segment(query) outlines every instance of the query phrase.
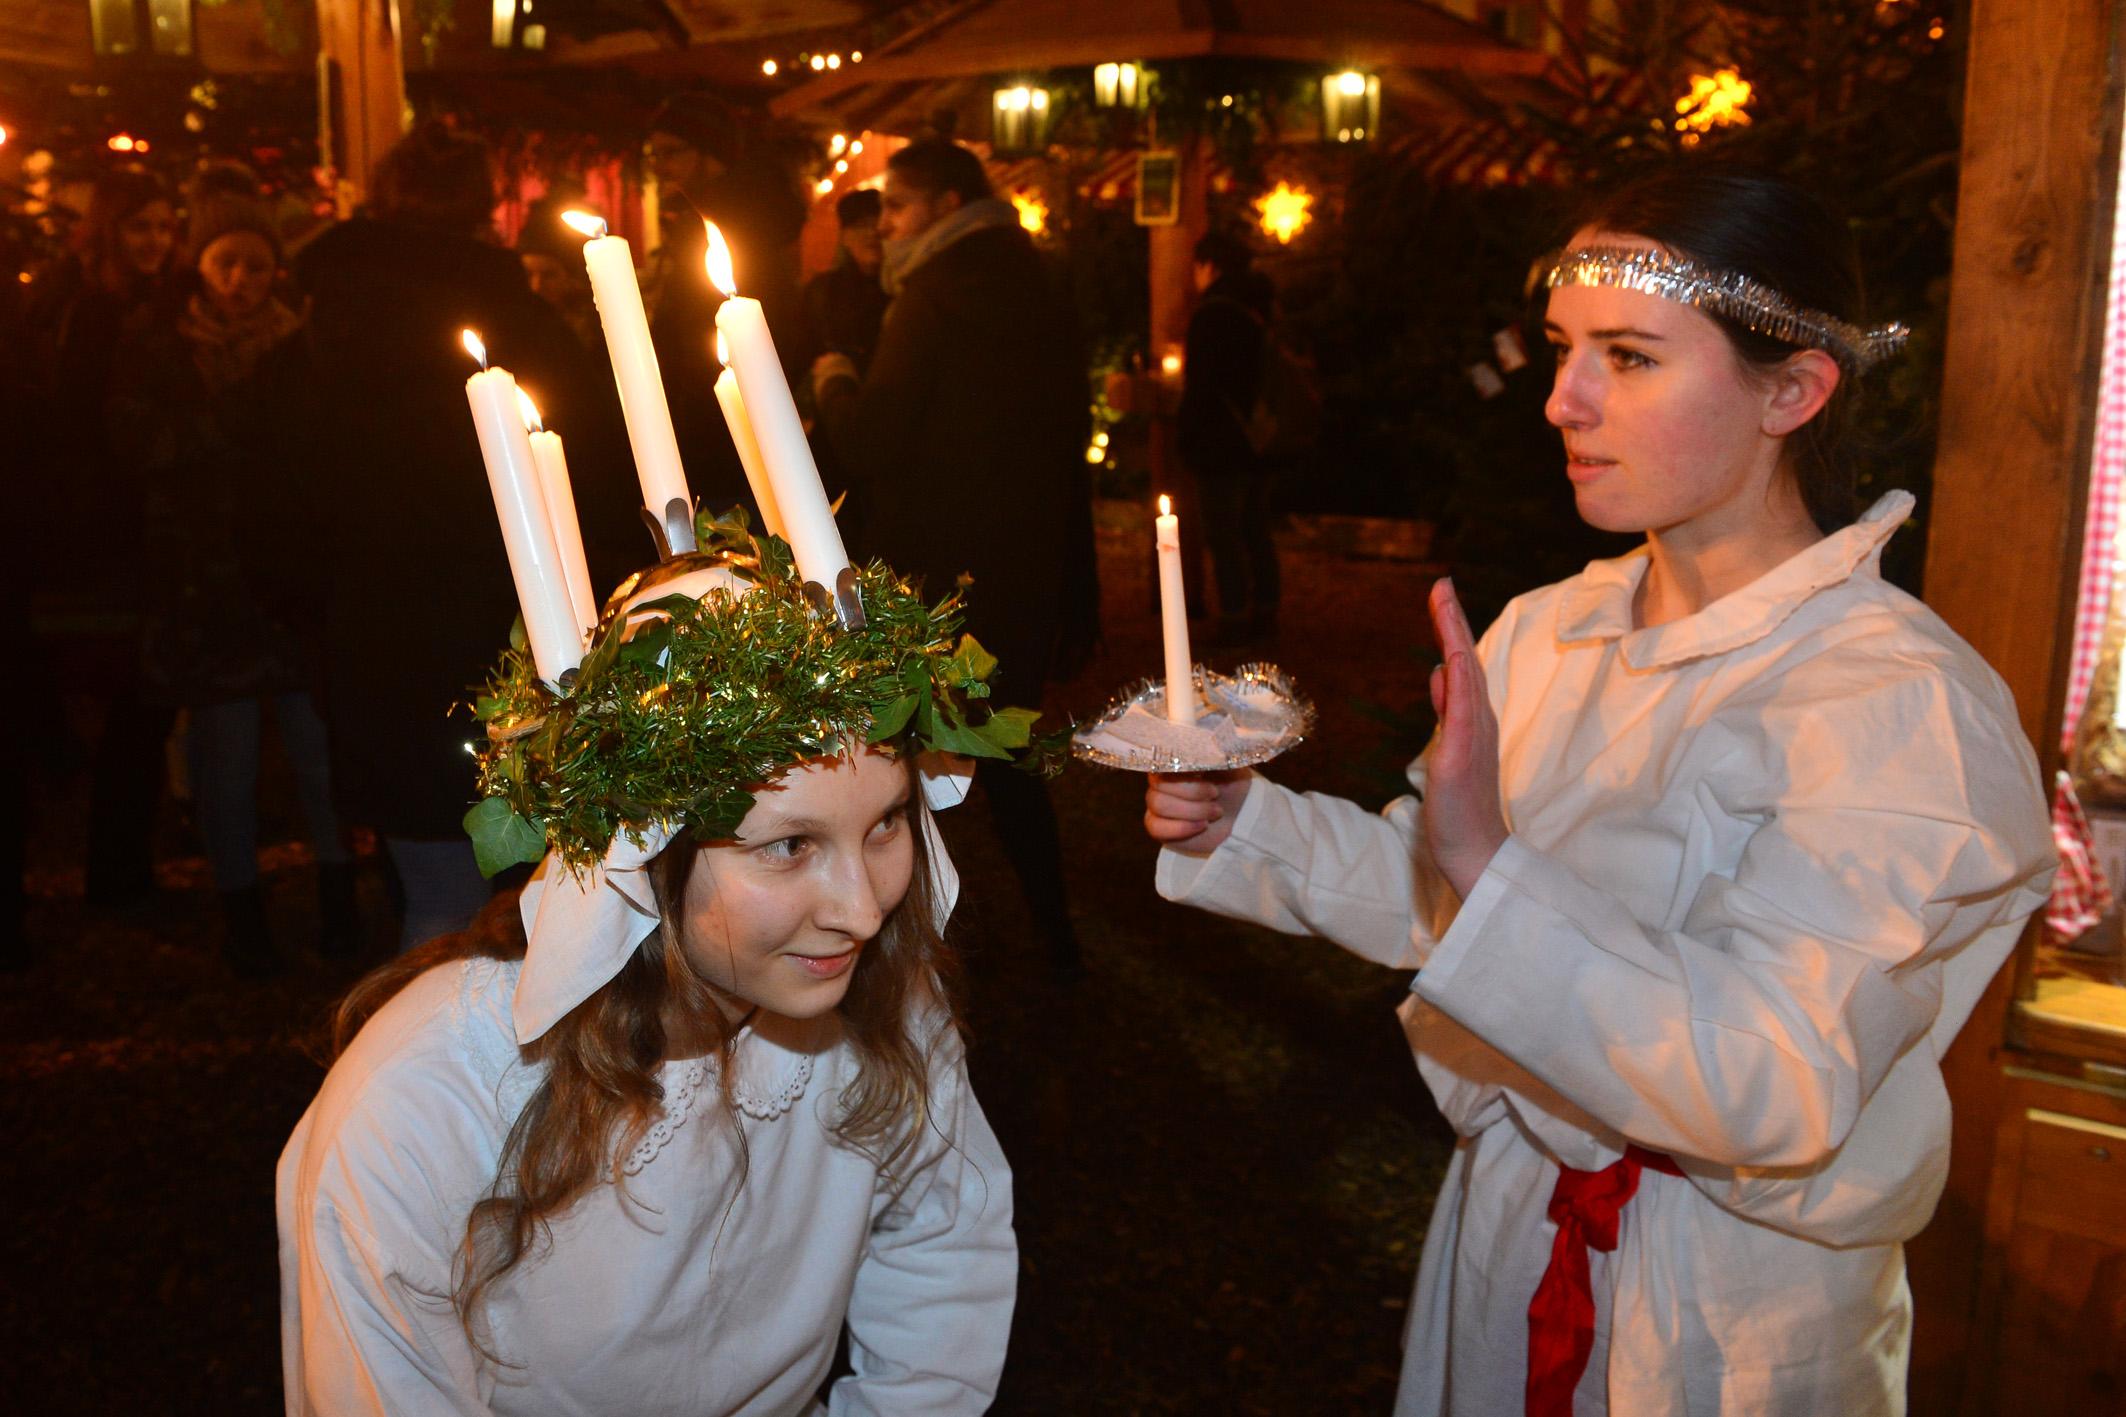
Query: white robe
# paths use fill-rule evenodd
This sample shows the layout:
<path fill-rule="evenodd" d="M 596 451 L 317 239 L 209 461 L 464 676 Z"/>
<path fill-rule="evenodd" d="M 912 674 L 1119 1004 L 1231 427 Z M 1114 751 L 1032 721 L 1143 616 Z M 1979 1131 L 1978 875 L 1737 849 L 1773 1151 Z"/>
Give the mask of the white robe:
<path fill-rule="evenodd" d="M 277 1178 L 285 1394 L 289 1414 L 746 1414 L 976 1414 L 989 1406 L 1001 1371 L 1017 1282 L 1009 1170 L 967 1082 L 962 1054 L 949 1028 L 934 1039 L 930 1125 L 891 1179 L 829 1132 L 855 1061 L 832 1016 L 805 1025 L 771 1019 L 737 1043 L 736 1118 L 723 1106 L 713 1061 L 667 1063 L 664 1114 L 626 1163 L 625 1188 L 602 1182 L 551 1223 L 551 1240 L 495 1285 L 481 1313 L 503 1368 L 475 1356 L 450 1301 L 452 1266 L 472 1204 L 489 1191 L 507 1132 L 540 1081 L 519 1059 L 509 1013 L 520 964 L 477 959 L 429 970 L 378 1012 L 334 1066 L 282 1155 Z M 815 1400 L 846 1321 L 854 1374 L 835 1384 L 824 1410 Z"/>
<path fill-rule="evenodd" d="M 1617 1250 L 1591 1255 L 1598 1332 L 1574 1411 L 1634 1417 L 1855 1417 L 1901 1413 L 1911 1311 L 1900 1248 L 1930 1217 L 1947 1172 L 1951 1109 L 1937 1063 L 2043 896 L 2055 861 L 2036 763 L 2004 684 L 1930 609 L 1879 578 L 1880 546 L 1912 504 L 1893 492 L 1863 519 L 1689 618 L 1634 631 L 1630 608 L 1648 559 L 1644 549 L 1515 600 L 1478 646 L 1501 731 L 1501 791 L 1512 836 L 1462 903 L 1424 853 L 1418 797 L 1371 814 L 1341 799 L 1255 783 L 1226 843 L 1207 858 L 1162 851 L 1157 884 L 1167 898 L 1338 943 L 1385 966 L 1420 969 L 1401 1014 L 1422 1075 L 1461 1140 L 1438 1200 L 1419 1269 L 1397 1413 L 1491 1417 L 1523 1410 L 1528 1306 L 1551 1254 L 1550 1197 L 1560 1165 L 1597 1170 L 1633 1143 L 1673 1156 L 1686 1176 L 1646 1172 L 1623 1214 Z M 1424 757 L 1408 774 L 1422 795 Z"/>

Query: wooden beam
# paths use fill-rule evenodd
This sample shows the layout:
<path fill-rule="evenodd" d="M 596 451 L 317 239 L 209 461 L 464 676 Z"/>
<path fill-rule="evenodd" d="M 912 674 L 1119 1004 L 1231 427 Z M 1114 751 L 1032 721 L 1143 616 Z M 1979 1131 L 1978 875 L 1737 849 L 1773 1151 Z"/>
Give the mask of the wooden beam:
<path fill-rule="evenodd" d="M 329 130 L 323 161 L 335 170 L 343 215 L 368 191 L 376 165 L 404 132 L 405 96 L 402 38 L 397 0 L 318 0 L 319 67 L 321 127 Z"/>
<path fill-rule="evenodd" d="M 1941 419 L 1926 563 L 1927 600 L 2005 677 L 2048 772 L 2056 764 L 2099 373 L 2111 214 L 2118 167 L 2117 0 L 1972 0 L 1969 66 Z M 1908 1249 L 1917 1316 L 1910 1401 L 1913 1413 L 1954 1413 L 1965 1391 L 1987 1391 L 1980 1366 L 1992 1349 L 1973 1327 L 1993 1154 L 2010 1088 L 2003 1074 L 2012 972 L 2004 970 L 1943 1062 L 1955 1110 L 1955 1141 L 1947 1189 L 1933 1223 Z"/>

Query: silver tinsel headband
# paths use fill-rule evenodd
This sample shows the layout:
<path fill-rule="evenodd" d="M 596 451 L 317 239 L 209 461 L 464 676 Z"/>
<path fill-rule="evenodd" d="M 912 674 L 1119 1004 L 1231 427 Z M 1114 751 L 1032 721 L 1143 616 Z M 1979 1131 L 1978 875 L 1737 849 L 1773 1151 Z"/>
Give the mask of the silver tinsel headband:
<path fill-rule="evenodd" d="M 1822 349 L 1854 369 L 1865 370 L 1901 350 L 1911 331 L 1898 322 L 1865 329 L 1823 312 L 1798 306 L 1780 292 L 1739 272 L 1715 269 L 1657 250 L 1603 246 L 1559 250 L 1543 266 L 1539 284 L 1546 290 L 1566 286 L 1596 286 L 1634 290 L 1731 319 L 1760 334 L 1789 344 Z"/>

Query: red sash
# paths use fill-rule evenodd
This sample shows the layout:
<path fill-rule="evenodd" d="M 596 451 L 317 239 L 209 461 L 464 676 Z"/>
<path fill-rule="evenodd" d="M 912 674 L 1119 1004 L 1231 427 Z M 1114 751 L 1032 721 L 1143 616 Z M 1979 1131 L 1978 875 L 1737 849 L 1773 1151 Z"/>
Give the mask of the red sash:
<path fill-rule="evenodd" d="M 1678 1176 L 1683 1174 L 1670 1157 L 1631 1144 L 1622 1158 L 1597 1172 L 1561 1167 L 1547 1213 L 1557 1228 L 1551 1258 L 1528 1310 L 1529 1332 L 1525 1417 L 1571 1417 L 1573 1392 L 1588 1363 L 1592 1348 L 1595 1313 L 1588 1250 L 1613 1251 L 1618 1243 L 1620 1214 L 1637 1190 L 1642 1168 Z"/>

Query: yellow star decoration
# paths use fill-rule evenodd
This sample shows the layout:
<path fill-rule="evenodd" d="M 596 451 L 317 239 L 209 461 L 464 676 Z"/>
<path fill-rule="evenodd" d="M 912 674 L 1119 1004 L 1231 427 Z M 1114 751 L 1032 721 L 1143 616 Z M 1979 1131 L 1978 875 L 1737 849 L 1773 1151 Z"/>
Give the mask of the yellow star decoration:
<path fill-rule="evenodd" d="M 1693 75 L 1690 92 L 1676 100 L 1675 108 L 1679 116 L 1673 125 L 1683 135 L 1685 146 L 1695 146 L 1700 136 L 1714 127 L 1748 125 L 1752 119 L 1745 110 L 1752 97 L 1754 87 L 1733 68 L 1724 68 L 1711 75 Z"/>
<path fill-rule="evenodd" d="M 1287 244 L 1312 221 L 1310 209 L 1314 201 L 1313 195 L 1303 187 L 1296 188 L 1281 179 L 1274 189 L 1257 198 L 1253 204 L 1259 215 L 1261 229 L 1278 240 L 1280 244 Z"/>

